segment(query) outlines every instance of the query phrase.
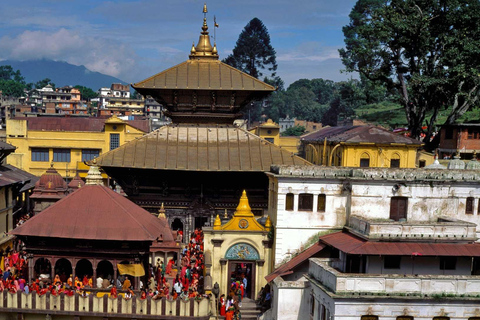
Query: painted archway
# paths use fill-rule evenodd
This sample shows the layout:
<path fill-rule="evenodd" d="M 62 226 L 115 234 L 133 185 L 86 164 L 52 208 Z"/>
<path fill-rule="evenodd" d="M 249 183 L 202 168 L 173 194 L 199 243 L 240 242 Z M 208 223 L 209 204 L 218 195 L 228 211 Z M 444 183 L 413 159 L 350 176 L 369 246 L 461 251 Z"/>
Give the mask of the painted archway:
<path fill-rule="evenodd" d="M 245 296 L 251 298 L 255 296 L 256 261 L 260 260 L 260 256 L 256 248 L 249 244 L 245 243 L 239 243 L 232 245 L 226 252 L 225 257 L 228 261 L 227 272 L 227 283 L 229 284 L 228 291 L 234 290 L 235 283 L 243 283 L 246 285 L 245 292 Z"/>
<path fill-rule="evenodd" d="M 225 255 L 225 259 L 230 260 L 259 260 L 260 256 L 257 250 L 252 245 L 245 243 L 238 243 L 234 245 L 233 245 L 227 250 Z"/>

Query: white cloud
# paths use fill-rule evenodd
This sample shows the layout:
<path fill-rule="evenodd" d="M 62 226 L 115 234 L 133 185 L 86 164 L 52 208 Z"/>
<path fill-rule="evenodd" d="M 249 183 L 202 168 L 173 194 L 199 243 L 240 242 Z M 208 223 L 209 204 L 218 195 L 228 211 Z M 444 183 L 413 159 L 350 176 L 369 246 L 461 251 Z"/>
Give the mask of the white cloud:
<path fill-rule="evenodd" d="M 6 36 L 0 38 L 0 59 L 30 60 L 35 59 L 45 59 L 60 60 L 77 65 L 84 65 L 88 69 L 117 77 L 121 77 L 132 71 L 135 67 L 136 54 L 131 48 L 124 44 L 111 40 L 94 37 L 83 36 L 78 33 L 63 28 L 55 32 L 37 31 L 26 31 L 13 38 Z"/>

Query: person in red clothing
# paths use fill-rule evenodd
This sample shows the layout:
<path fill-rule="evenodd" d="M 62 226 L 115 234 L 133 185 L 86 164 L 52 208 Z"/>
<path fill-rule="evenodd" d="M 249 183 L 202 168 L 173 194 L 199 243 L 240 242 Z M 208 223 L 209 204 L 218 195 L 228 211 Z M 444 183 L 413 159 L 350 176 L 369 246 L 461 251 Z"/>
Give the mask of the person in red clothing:
<path fill-rule="evenodd" d="M 112 298 L 116 298 L 118 297 L 117 288 L 114 286 L 111 288 L 110 295 Z"/>
<path fill-rule="evenodd" d="M 221 316 L 225 316 L 226 314 L 226 307 L 225 296 L 223 293 L 220 297 L 219 301 L 220 307 L 220 314 Z"/>

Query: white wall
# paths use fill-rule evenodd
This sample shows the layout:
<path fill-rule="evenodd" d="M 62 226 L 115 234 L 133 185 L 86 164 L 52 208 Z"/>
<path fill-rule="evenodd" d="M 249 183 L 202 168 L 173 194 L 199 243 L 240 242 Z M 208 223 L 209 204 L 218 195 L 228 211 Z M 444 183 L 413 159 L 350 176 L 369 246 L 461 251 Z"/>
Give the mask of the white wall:
<path fill-rule="evenodd" d="M 468 257 L 457 257 L 456 270 L 440 270 L 440 257 L 410 257 L 404 256 L 401 258 L 400 269 L 384 269 L 384 257 L 374 256 L 370 256 L 367 258 L 366 273 L 371 274 L 407 274 L 430 275 L 471 275 L 471 265 L 472 259 Z"/>

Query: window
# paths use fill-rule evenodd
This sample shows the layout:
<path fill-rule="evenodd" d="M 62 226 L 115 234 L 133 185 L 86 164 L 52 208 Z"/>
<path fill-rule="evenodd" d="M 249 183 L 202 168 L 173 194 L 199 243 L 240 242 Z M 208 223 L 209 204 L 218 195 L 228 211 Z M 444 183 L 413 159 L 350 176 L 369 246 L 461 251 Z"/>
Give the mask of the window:
<path fill-rule="evenodd" d="M 424 168 L 426 165 L 426 160 L 419 160 L 419 168 Z"/>
<path fill-rule="evenodd" d="M 384 259 L 384 269 L 400 269 L 401 260 L 401 256 L 385 256 Z"/>
<path fill-rule="evenodd" d="M 390 166 L 392 168 L 400 168 L 400 159 L 391 159 Z"/>
<path fill-rule="evenodd" d="M 392 155 L 390 162 L 390 168 L 400 168 L 400 156 L 396 153 Z"/>
<path fill-rule="evenodd" d="M 289 211 L 293 211 L 294 209 L 294 194 L 292 193 L 288 193 L 286 196 L 286 201 L 285 210 Z"/>
<path fill-rule="evenodd" d="M 100 155 L 100 150 L 90 149 L 82 149 L 82 161 L 88 161 L 92 160 Z"/>
<path fill-rule="evenodd" d="M 361 315 L 361 320 L 378 320 L 378 316 L 374 315 L 363 315 L 362 317 Z"/>
<path fill-rule="evenodd" d="M 395 319 L 398 320 L 412 320 L 415 318 L 412 316 L 399 316 Z"/>
<path fill-rule="evenodd" d="M 400 219 L 406 219 L 407 217 L 407 203 L 408 199 L 405 197 L 393 197 L 391 198 L 390 211 L 390 219 L 394 220 L 395 221 L 400 221 Z"/>
<path fill-rule="evenodd" d="M 53 161 L 56 162 L 70 162 L 70 149 L 53 149 Z"/>
<path fill-rule="evenodd" d="M 313 209 L 313 196 L 314 195 L 305 193 L 299 195 L 299 202 L 298 209 L 304 211 L 312 211 Z"/>
<path fill-rule="evenodd" d="M 318 196 L 317 211 L 320 212 L 325 212 L 326 206 L 326 195 L 324 194 L 319 194 Z"/>
<path fill-rule="evenodd" d="M 113 134 L 110 134 L 110 150 L 113 150 L 119 147 L 120 143 L 120 134 L 115 133 L 111 133 Z"/>
<path fill-rule="evenodd" d="M 467 197 L 466 201 L 465 214 L 473 214 L 473 210 L 474 198 L 472 197 Z"/>
<path fill-rule="evenodd" d="M 360 167 L 370 167 L 370 157 L 367 153 L 363 153 L 360 160 Z"/>
<path fill-rule="evenodd" d="M 271 143 L 274 143 L 274 138 L 266 138 L 264 139 Z"/>
<path fill-rule="evenodd" d="M 440 270 L 454 270 L 456 269 L 456 265 L 457 257 L 440 257 Z"/>
<path fill-rule="evenodd" d="M 48 162 L 49 160 L 49 149 L 45 148 L 32 148 L 31 151 L 31 160 L 34 161 L 43 161 Z"/>
<path fill-rule="evenodd" d="M 468 132 L 467 139 L 479 139 L 480 137 L 478 130 L 472 129 L 468 129 Z"/>

